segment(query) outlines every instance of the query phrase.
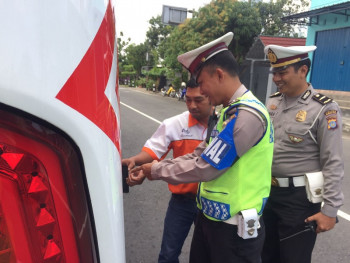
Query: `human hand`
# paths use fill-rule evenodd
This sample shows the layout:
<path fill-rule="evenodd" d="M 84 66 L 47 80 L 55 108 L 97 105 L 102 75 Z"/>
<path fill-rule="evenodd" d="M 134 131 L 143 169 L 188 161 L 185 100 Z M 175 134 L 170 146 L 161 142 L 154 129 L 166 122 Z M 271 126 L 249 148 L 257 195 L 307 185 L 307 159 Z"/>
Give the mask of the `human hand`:
<path fill-rule="evenodd" d="M 130 169 L 129 178 L 131 177 L 131 176 L 135 178 L 143 177 L 147 177 L 149 180 L 153 180 L 151 176 L 151 171 L 152 165 L 158 162 L 158 161 L 155 160 L 151 163 L 144 164 L 138 167 L 134 168 L 131 171 Z"/>
<path fill-rule="evenodd" d="M 336 221 L 336 217 L 328 217 L 320 212 L 316 214 L 307 218 L 305 221 L 306 222 L 316 221 L 317 224 L 316 233 L 319 233 L 324 232 L 330 230 L 335 227 Z"/>
<path fill-rule="evenodd" d="M 122 165 L 124 165 L 128 166 L 128 170 L 130 171 L 131 169 L 135 167 L 136 163 L 135 162 L 132 158 L 128 158 L 126 159 L 122 159 Z"/>
<path fill-rule="evenodd" d="M 140 172 L 130 172 L 128 178 L 127 177 L 126 181 L 129 186 L 141 185 L 146 177 L 142 172 L 142 170 L 138 171 Z M 136 169 L 135 167 L 134 171 Z M 139 168 L 141 167 L 136 167 Z"/>

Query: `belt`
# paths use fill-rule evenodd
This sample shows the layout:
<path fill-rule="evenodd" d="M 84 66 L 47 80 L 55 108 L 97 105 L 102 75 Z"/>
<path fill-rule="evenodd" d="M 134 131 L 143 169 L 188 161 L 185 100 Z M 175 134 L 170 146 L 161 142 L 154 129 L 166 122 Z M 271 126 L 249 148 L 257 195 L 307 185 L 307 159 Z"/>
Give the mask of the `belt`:
<path fill-rule="evenodd" d="M 224 221 L 221 221 L 228 224 L 237 225 L 238 225 L 238 214 L 235 215 Z"/>
<path fill-rule="evenodd" d="M 224 221 L 220 221 L 227 224 L 235 225 L 238 225 L 239 219 L 239 214 L 235 214 L 235 215 Z M 206 218 L 202 210 L 201 212 L 201 216 L 207 220 L 208 220 L 212 221 L 210 219 Z M 258 223 L 258 228 L 260 228 L 260 223 Z M 258 216 L 258 220 L 260 220 L 260 216 Z"/>
<path fill-rule="evenodd" d="M 237 225 L 238 227 L 238 219 L 239 214 L 237 214 L 231 217 L 227 220 L 221 222 L 233 225 Z M 260 229 L 261 226 L 259 220 L 260 220 L 260 216 L 258 216 L 258 227 L 256 228 Z"/>
<path fill-rule="evenodd" d="M 218 221 L 218 222 L 223 223 L 225 223 L 233 225 L 238 225 L 239 215 L 240 214 L 235 214 L 235 215 L 224 221 Z M 212 219 L 207 218 L 203 212 L 204 211 L 200 211 L 200 215 L 206 220 L 209 220 L 211 222 L 215 222 L 217 221 L 210 220 Z"/>
<path fill-rule="evenodd" d="M 272 178 L 271 185 L 277 187 L 300 187 L 305 186 L 305 176 L 289 177 L 285 178 L 277 177 L 272 176 Z"/>
<path fill-rule="evenodd" d="M 187 199 L 195 200 L 196 199 L 196 195 L 191 193 L 177 194 L 172 193 L 173 198 L 182 200 Z"/>

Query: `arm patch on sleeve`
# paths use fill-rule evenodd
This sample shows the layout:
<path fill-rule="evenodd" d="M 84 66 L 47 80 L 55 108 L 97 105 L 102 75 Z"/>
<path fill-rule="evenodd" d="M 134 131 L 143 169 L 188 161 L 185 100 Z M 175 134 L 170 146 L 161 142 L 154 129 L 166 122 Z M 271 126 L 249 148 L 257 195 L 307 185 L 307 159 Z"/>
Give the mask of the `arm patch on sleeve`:
<path fill-rule="evenodd" d="M 233 118 L 227 125 L 224 130 L 219 133 L 217 137 L 215 137 L 202 154 L 201 157 L 212 166 L 217 169 L 220 170 L 230 167 L 238 157 L 237 154 L 233 138 L 233 131 L 234 125 L 236 121 L 236 118 Z"/>

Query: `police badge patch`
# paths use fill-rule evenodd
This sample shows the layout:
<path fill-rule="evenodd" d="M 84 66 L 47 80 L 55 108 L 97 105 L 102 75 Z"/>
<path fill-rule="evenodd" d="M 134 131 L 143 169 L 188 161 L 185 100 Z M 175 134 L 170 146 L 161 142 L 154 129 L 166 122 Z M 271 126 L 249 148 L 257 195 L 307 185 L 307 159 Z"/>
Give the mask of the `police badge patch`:
<path fill-rule="evenodd" d="M 273 63 L 277 62 L 278 59 L 276 55 L 271 48 L 270 50 L 269 48 L 267 56 L 271 63 Z"/>
<path fill-rule="evenodd" d="M 331 129 L 336 129 L 337 127 L 337 118 L 327 118 L 328 126 L 326 127 L 330 130 Z"/>
<path fill-rule="evenodd" d="M 291 142 L 295 143 L 299 143 L 303 141 L 303 139 L 302 138 L 291 135 L 288 135 L 289 138 Z"/>
<path fill-rule="evenodd" d="M 296 115 L 296 121 L 300 122 L 304 122 L 306 120 L 307 112 L 304 110 L 300 110 Z"/>
<path fill-rule="evenodd" d="M 326 115 L 324 116 L 335 115 L 337 114 L 337 110 L 329 110 L 324 113 Z"/>
<path fill-rule="evenodd" d="M 305 91 L 305 92 L 302 96 L 301 98 L 305 101 L 306 99 L 307 101 L 307 98 L 311 95 L 311 91 L 309 90 Z"/>

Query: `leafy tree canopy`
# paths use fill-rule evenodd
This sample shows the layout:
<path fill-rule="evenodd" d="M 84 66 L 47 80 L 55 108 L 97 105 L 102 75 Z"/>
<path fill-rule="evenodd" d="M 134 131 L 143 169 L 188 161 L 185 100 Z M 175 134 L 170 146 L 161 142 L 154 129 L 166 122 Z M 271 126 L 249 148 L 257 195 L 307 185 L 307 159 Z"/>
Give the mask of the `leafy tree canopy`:
<path fill-rule="evenodd" d="M 151 62 L 152 57 L 149 53 L 149 48 L 147 44 L 143 43 L 138 45 L 132 44 L 127 47 L 126 47 L 125 51 L 127 58 L 127 63 L 133 66 L 138 75 L 141 75 L 141 69 L 142 67 L 153 63 Z"/>
<path fill-rule="evenodd" d="M 168 25 L 164 25 L 161 20 L 161 16 L 160 15 L 156 17 L 152 17 L 149 21 L 150 26 L 146 34 L 147 41 L 151 49 L 156 49 L 162 41 L 164 41 L 168 36 L 173 29 L 173 27 Z"/>
<path fill-rule="evenodd" d="M 161 24 L 161 16 L 153 17 L 149 20 L 150 26 L 146 34 L 147 38 L 145 43 L 137 46 L 133 45 L 129 45 L 125 50 L 128 63 L 133 65 L 136 71 L 140 74 L 142 66 L 146 65 L 155 66 L 161 63 L 166 68 L 167 76 L 173 76 L 175 72 L 181 72 L 182 67 L 177 60 L 178 55 L 193 49 L 211 41 L 231 31 L 235 34 L 232 42 L 229 47 L 239 62 L 243 61 L 246 54 L 257 36 L 261 34 L 275 36 L 295 36 L 294 28 L 290 25 L 284 23 L 281 19 L 284 16 L 299 12 L 308 6 L 309 0 L 303 0 L 296 1 L 290 0 L 272 0 L 269 2 L 261 2 L 257 3 L 249 1 L 227 0 L 213 0 L 213 1 L 194 12 L 192 18 L 186 20 L 178 26 L 170 26 Z M 145 62 L 145 55 L 147 52 L 151 56 L 151 60 Z"/>

